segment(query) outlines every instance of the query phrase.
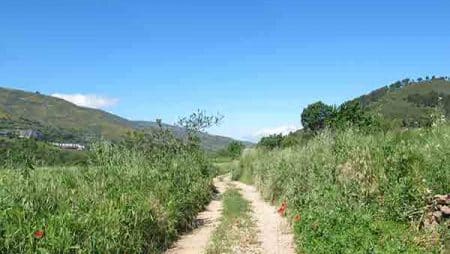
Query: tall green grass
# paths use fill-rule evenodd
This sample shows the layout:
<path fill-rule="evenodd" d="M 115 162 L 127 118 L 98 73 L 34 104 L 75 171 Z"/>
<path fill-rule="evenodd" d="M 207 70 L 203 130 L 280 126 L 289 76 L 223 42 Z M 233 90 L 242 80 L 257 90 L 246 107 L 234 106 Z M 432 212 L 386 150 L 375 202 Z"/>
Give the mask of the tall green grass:
<path fill-rule="evenodd" d="M 428 198 L 435 194 L 450 193 L 450 128 L 442 126 L 437 128 L 365 135 L 353 130 L 337 133 L 324 132 L 303 146 L 274 151 L 254 150 L 245 154 L 241 160 L 240 168 L 233 172 L 233 178 L 238 179 L 243 176 L 252 175 L 256 184 L 266 199 L 276 202 L 286 200 L 288 204 L 288 212 L 292 214 L 301 214 L 302 220 L 294 225 L 296 240 L 299 253 L 439 253 L 445 239 L 449 237 L 448 229 L 442 229 L 440 238 L 419 228 L 419 222 Z"/>
<path fill-rule="evenodd" d="M 210 199 L 211 195 L 210 177 L 208 170 L 210 165 L 201 152 L 186 150 L 170 153 L 153 154 L 151 158 L 138 151 L 103 144 L 95 149 L 94 165 L 82 167 L 56 167 L 40 168 L 24 167 L 13 169 L 0 169 L 0 253 L 159 253 L 175 240 L 180 231 L 186 230 L 197 214 Z M 41 229 L 45 234 L 39 240 L 32 234 Z"/>

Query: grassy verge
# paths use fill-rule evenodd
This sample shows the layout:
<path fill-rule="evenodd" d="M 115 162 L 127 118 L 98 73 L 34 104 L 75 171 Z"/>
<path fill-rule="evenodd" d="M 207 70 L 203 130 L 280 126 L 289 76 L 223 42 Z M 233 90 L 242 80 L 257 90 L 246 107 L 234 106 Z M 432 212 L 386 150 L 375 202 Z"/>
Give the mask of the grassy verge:
<path fill-rule="evenodd" d="M 282 150 L 267 151 L 254 150 L 244 155 L 235 178 L 252 177 L 265 198 L 276 202 L 287 201 L 289 214 L 301 214 L 301 220 L 293 225 L 299 253 L 441 253 L 444 236 L 439 240 L 432 234 L 419 228 L 420 218 L 427 199 L 435 194 L 450 194 L 450 127 L 441 126 L 437 128 L 366 135 L 350 130 L 338 134 L 323 133 L 304 146 L 298 146 Z M 443 227 L 440 232 L 449 232 Z"/>
<path fill-rule="evenodd" d="M 242 253 L 244 250 L 248 250 L 255 247 L 256 240 L 255 225 L 253 220 L 252 220 L 249 202 L 243 198 L 237 189 L 231 188 L 224 193 L 223 202 L 224 206 L 223 209 L 221 222 L 214 234 L 207 251 L 208 254 Z"/>
<path fill-rule="evenodd" d="M 0 169 L 0 253 L 159 253 L 173 241 L 179 233 L 189 227 L 196 215 L 211 198 L 211 179 L 207 172 L 209 164 L 199 152 L 186 150 L 170 153 L 153 154 L 153 159 L 136 151 L 105 145 L 98 148 L 95 152 L 97 164 L 91 166 L 66 168 L 62 167 Z"/>
<path fill-rule="evenodd" d="M 217 173 L 217 175 L 222 175 L 227 174 L 233 171 L 234 169 L 239 167 L 239 160 L 230 160 L 232 161 L 222 162 L 214 162 L 213 164 L 216 169 Z"/>

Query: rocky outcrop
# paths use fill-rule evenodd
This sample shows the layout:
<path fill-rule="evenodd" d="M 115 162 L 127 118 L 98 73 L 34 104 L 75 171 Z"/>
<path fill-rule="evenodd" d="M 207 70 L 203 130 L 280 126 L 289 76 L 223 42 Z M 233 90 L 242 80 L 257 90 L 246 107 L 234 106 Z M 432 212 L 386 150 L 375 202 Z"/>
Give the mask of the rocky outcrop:
<path fill-rule="evenodd" d="M 422 226 L 427 229 L 431 229 L 436 228 L 440 224 L 446 224 L 450 229 L 450 194 L 445 195 L 437 195 L 432 198 L 429 202 L 426 209 L 426 213 L 422 222 Z"/>

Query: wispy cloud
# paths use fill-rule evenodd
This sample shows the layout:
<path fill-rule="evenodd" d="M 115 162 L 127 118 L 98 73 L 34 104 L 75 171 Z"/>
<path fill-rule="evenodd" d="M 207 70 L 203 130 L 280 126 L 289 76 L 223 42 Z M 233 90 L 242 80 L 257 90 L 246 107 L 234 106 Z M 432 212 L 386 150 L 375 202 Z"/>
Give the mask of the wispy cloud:
<path fill-rule="evenodd" d="M 90 94 L 67 94 L 55 93 L 51 95 L 51 96 L 66 100 L 67 101 L 74 103 L 75 105 L 92 108 L 101 109 L 107 108 L 115 105 L 118 103 L 118 99 L 101 96 Z"/>
<path fill-rule="evenodd" d="M 280 134 L 285 135 L 289 134 L 289 133 L 297 130 L 301 128 L 300 127 L 293 125 L 282 125 L 284 126 L 280 126 L 268 128 L 264 128 L 257 131 L 253 133 L 248 137 L 246 137 L 246 139 L 251 140 L 255 142 L 259 141 L 262 137 L 268 136 L 274 134 Z"/>

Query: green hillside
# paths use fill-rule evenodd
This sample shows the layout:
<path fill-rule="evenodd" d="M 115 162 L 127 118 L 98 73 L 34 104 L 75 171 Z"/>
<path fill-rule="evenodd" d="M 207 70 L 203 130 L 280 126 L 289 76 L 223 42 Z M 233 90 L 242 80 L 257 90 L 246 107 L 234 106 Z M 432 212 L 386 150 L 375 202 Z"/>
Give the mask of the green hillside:
<path fill-rule="evenodd" d="M 450 115 L 450 79 L 446 78 L 436 78 L 414 81 L 407 79 L 399 81 L 371 92 L 356 99 L 360 101 L 364 107 L 374 112 L 381 114 L 386 120 L 393 121 L 405 127 L 421 127 L 429 122 L 431 115 L 442 113 L 449 117 Z"/>
<path fill-rule="evenodd" d="M 144 129 L 150 129 L 157 126 L 155 122 L 137 121 L 131 121 L 107 112 L 100 110 L 76 106 L 76 105 L 61 99 L 36 93 L 32 93 L 14 89 L 0 88 L 0 130 L 5 129 L 33 129 L 41 131 L 49 141 L 62 142 L 76 142 L 87 143 L 100 138 L 104 138 L 110 140 L 118 140 L 129 131 Z M 203 147 L 209 150 L 218 150 L 227 146 L 233 139 L 225 137 L 210 135 L 202 132 L 200 135 Z M 163 125 L 181 136 L 183 133 L 183 129 L 179 127 L 168 125 Z"/>
<path fill-rule="evenodd" d="M 0 88 L 0 107 L 2 111 L 9 115 L 7 123 L 8 127 L 13 126 L 19 128 L 35 128 L 47 133 L 45 128 L 76 133 L 84 133 L 82 138 L 91 137 L 104 137 L 110 139 L 115 139 L 132 129 L 130 124 L 127 120 L 103 111 L 94 109 L 79 107 L 64 100 L 45 95 L 17 90 Z"/>

